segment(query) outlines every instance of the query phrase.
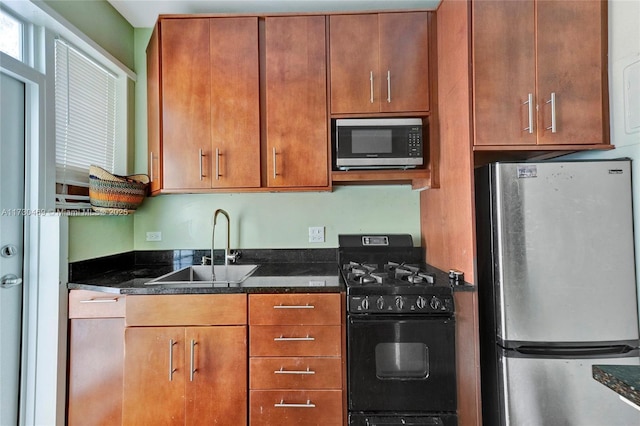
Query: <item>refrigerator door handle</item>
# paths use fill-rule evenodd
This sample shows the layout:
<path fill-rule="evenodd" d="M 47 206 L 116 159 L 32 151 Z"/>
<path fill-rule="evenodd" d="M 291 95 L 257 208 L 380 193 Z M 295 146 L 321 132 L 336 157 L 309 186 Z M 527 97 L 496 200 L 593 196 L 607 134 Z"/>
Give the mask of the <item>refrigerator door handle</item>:
<path fill-rule="evenodd" d="M 606 346 L 580 347 L 548 347 L 526 346 L 520 346 L 514 349 L 517 353 L 527 356 L 542 356 L 572 358 L 577 358 L 582 357 L 586 358 L 597 357 L 605 357 L 615 355 L 624 355 L 636 349 L 627 345 L 608 345 Z"/>

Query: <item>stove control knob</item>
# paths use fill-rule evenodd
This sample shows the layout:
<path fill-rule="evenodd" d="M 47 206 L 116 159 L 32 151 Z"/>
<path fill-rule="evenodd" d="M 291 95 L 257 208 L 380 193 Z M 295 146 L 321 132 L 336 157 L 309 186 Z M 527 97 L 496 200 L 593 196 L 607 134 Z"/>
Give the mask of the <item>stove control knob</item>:
<path fill-rule="evenodd" d="M 424 309 L 426 305 L 426 299 L 422 296 L 418 296 L 416 302 L 416 306 L 420 309 Z"/>
<path fill-rule="evenodd" d="M 395 300 L 395 304 L 398 309 L 398 310 L 402 310 L 405 305 L 405 298 L 402 296 L 396 296 Z"/>
<path fill-rule="evenodd" d="M 385 306 L 385 303 L 383 297 L 379 297 L 376 302 L 376 307 L 377 305 L 378 310 L 383 310 Z"/>
<path fill-rule="evenodd" d="M 361 306 L 364 311 L 367 311 L 369 308 L 369 301 L 368 297 L 365 297 L 361 302 Z"/>
<path fill-rule="evenodd" d="M 432 309 L 437 311 L 441 309 L 442 307 L 442 301 L 438 298 L 435 296 L 433 296 L 430 301 L 430 306 Z"/>

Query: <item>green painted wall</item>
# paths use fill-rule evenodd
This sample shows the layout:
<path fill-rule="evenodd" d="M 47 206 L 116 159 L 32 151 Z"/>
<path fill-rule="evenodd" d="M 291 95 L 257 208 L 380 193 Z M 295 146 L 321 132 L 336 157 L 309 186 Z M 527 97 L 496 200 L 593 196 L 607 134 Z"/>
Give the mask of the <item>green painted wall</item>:
<path fill-rule="evenodd" d="M 337 247 L 337 234 L 342 233 L 373 233 L 377 232 L 408 233 L 413 235 L 415 245 L 420 245 L 419 194 L 408 187 L 382 186 L 365 187 L 336 187 L 333 192 L 315 193 L 257 193 L 166 195 L 147 199 L 134 215 L 134 246 L 136 250 L 182 248 L 210 248 L 214 210 L 221 208 L 229 213 L 231 220 L 231 248 L 326 248 Z M 308 230 L 309 226 L 325 226 L 325 243 L 308 243 Z M 222 248 L 226 243 L 226 220 L 219 215 L 216 227 L 216 247 Z M 145 242 L 146 233 L 152 231 L 162 231 L 163 242 Z"/>

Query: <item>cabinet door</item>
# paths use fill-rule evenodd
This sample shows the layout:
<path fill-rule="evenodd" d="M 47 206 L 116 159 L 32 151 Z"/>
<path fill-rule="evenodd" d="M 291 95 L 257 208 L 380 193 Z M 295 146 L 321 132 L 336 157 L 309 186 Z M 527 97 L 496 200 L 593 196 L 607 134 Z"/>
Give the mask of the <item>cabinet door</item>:
<path fill-rule="evenodd" d="M 160 65 L 159 26 L 155 26 L 148 45 L 146 53 L 147 61 L 147 118 L 148 140 L 148 172 L 150 180 L 150 189 L 151 193 L 155 193 L 162 189 L 161 146 L 161 124 L 160 115 L 161 111 L 160 98 Z"/>
<path fill-rule="evenodd" d="M 230 425 L 245 425 L 247 421 L 247 351 L 246 326 L 217 326 L 213 327 L 190 327 L 186 329 L 187 366 L 186 371 L 186 425 L 209 425 L 213 424 Z"/>
<path fill-rule="evenodd" d="M 538 125 L 538 144 L 591 144 L 606 143 L 603 130 L 604 122 L 603 105 L 607 105 L 607 100 L 603 98 L 603 86 L 607 81 L 602 69 L 607 60 L 603 56 L 603 41 L 607 38 L 602 28 L 606 28 L 606 3 L 598 0 L 587 0 L 578 2 L 555 0 L 553 1 L 537 1 L 538 101 L 539 112 Z M 551 94 L 555 94 L 555 105 L 552 111 Z M 551 128 L 555 123 L 555 132 Z"/>
<path fill-rule="evenodd" d="M 124 318 L 92 318 L 90 319 L 71 319 L 69 329 L 69 378 L 68 401 L 68 424 L 81 426 L 88 425 L 109 425 L 120 424 L 122 420 L 122 397 L 124 345 Z"/>
<path fill-rule="evenodd" d="M 211 185 L 215 188 L 250 187 L 260 187 L 260 137 L 259 84 L 258 23 L 257 17 L 239 17 L 237 18 L 216 18 L 210 20 L 210 35 L 211 55 L 210 59 L 211 79 L 211 126 L 212 138 Z"/>
<path fill-rule="evenodd" d="M 429 56 L 428 29 L 429 12 L 416 12 L 414 13 L 385 13 L 379 15 L 380 65 L 379 91 L 382 95 L 380 101 L 380 111 L 387 112 L 429 111 Z"/>
<path fill-rule="evenodd" d="M 476 1 L 472 3 L 473 35 L 473 52 L 475 145 L 536 145 L 535 50 L 534 19 L 534 2 L 529 0 L 517 1 Z"/>
<path fill-rule="evenodd" d="M 330 26 L 329 30 L 330 50 L 331 112 L 335 114 L 344 113 L 362 113 L 379 111 L 381 81 L 384 77 L 379 74 L 378 14 L 363 14 L 361 15 L 330 15 Z"/>
<path fill-rule="evenodd" d="M 269 187 L 325 187 L 329 184 L 327 99 L 326 86 L 326 61 L 325 16 L 309 16 L 291 17 L 267 17 L 265 21 L 266 56 L 266 99 L 267 183 Z"/>
<path fill-rule="evenodd" d="M 123 403 L 123 424 L 135 426 L 147 424 L 184 425 L 185 419 L 185 377 L 189 378 L 185 374 L 185 337 L 184 327 L 130 327 L 125 330 L 124 390 Z"/>
<path fill-rule="evenodd" d="M 166 19 L 161 21 L 161 41 L 162 117 L 163 183 L 165 189 L 194 189 L 211 187 L 211 176 L 209 171 L 211 162 L 211 92 L 209 19 Z"/>

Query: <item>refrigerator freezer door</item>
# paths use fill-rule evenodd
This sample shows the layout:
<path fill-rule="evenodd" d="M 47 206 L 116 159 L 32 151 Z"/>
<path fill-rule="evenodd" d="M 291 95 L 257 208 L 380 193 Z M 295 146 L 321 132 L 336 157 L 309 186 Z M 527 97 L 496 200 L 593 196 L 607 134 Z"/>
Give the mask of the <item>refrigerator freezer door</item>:
<path fill-rule="evenodd" d="M 601 364 L 636 365 L 640 364 L 640 358 L 573 359 L 513 358 L 506 357 L 501 359 L 502 372 L 501 381 L 501 397 L 505 402 L 502 415 L 506 425 L 523 426 L 557 425 L 570 426 L 621 426 L 640 425 L 640 412 L 622 401 L 617 393 L 592 378 L 592 364 Z"/>
<path fill-rule="evenodd" d="M 589 162 L 497 163 L 493 169 L 492 222 L 495 256 L 496 316 L 498 339 L 504 341 L 541 342 L 610 342 L 635 340 L 639 339 L 632 216 L 630 161 L 596 161 Z"/>

